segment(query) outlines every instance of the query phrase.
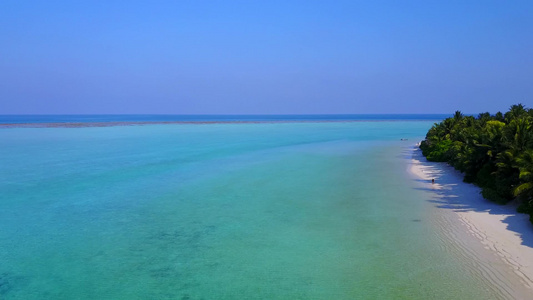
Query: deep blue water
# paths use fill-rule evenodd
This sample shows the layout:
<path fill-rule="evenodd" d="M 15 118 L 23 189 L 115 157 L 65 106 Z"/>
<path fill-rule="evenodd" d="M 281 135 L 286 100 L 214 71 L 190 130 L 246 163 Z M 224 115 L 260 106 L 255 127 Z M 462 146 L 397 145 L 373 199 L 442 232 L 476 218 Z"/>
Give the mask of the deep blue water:
<path fill-rule="evenodd" d="M 118 115 L 111 114 L 107 115 L 0 115 L 0 123 L 7 123 L 11 124 L 22 123 L 62 123 L 79 122 L 83 123 L 100 122 L 176 122 L 182 121 L 186 122 L 247 121 L 330 121 L 385 120 L 440 120 L 452 116 L 445 114 L 331 114 L 309 115 Z"/>

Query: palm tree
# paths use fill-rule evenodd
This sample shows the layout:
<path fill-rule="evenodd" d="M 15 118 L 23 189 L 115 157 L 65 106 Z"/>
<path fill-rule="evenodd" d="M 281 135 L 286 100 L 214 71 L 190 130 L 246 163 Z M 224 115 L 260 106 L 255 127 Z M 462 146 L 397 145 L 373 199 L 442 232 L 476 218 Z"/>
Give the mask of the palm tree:
<path fill-rule="evenodd" d="M 529 149 L 530 150 L 525 151 L 521 156 L 516 159 L 516 164 L 520 171 L 519 175 L 520 183 L 514 190 L 515 196 L 519 196 L 523 199 L 531 203 L 533 200 L 533 150 Z"/>
<path fill-rule="evenodd" d="M 511 106 L 509 111 L 506 113 L 505 114 L 505 120 L 509 123 L 513 120 L 528 115 L 528 112 L 523 104 L 517 104 Z"/>
<path fill-rule="evenodd" d="M 501 112 L 497 112 L 494 116 L 494 119 L 498 121 L 504 122 L 505 120 L 504 116 Z"/>
<path fill-rule="evenodd" d="M 503 137 L 503 141 L 506 146 L 517 153 L 519 153 L 527 148 L 525 147 L 531 146 L 533 142 L 533 134 L 531 124 L 528 118 L 522 118 L 512 119 L 504 128 Z"/>
<path fill-rule="evenodd" d="M 491 116 L 489 112 L 484 112 L 486 113 L 480 113 L 477 118 L 478 122 L 479 120 L 479 125 L 482 127 L 489 121 L 491 120 Z"/>
<path fill-rule="evenodd" d="M 461 112 L 462 111 L 456 110 L 458 111 L 455 111 L 453 118 L 456 123 L 460 121 L 464 116 Z"/>
<path fill-rule="evenodd" d="M 460 111 L 456 111 L 454 115 L 433 126 L 429 131 L 420 147 L 428 160 L 441 161 L 446 161 L 460 171 L 465 173 L 464 181 L 477 183 L 482 189 L 482 193 L 485 198 L 501 203 L 505 203 L 518 196 L 522 201 L 519 211 L 530 214 L 530 221 L 533 222 L 533 109 L 529 109 L 521 104 L 510 106 L 509 111 L 504 114 L 499 112 L 492 116 L 488 113 L 482 113 L 476 118 L 469 116 L 464 116 Z"/>
<path fill-rule="evenodd" d="M 487 146 L 487 152 L 486 154 L 490 157 L 496 157 L 499 153 L 503 151 L 502 143 L 503 131 L 504 126 L 505 128 L 505 123 L 494 120 L 490 120 L 492 121 L 487 121 L 485 125 L 481 128 L 480 132 L 480 138 L 482 145 Z"/>

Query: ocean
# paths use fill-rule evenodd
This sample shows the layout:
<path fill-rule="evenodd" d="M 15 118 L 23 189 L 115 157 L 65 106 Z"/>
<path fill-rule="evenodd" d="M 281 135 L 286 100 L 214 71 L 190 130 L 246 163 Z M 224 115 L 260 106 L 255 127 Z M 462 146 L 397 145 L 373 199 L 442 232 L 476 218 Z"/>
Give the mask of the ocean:
<path fill-rule="evenodd" d="M 282 122 L 191 124 L 63 128 L 0 128 L 0 299 L 483 299 L 499 299 L 502 295 L 482 278 L 481 272 L 465 262 L 471 259 L 452 243 L 441 224 L 434 221 L 436 207 L 407 171 L 414 146 L 438 119 L 405 117 L 368 122 Z"/>
<path fill-rule="evenodd" d="M 284 115 L 167 115 L 163 114 L 153 115 L 119 115 L 110 114 L 106 115 L 0 115 L 0 124 L 41 123 L 74 123 L 121 122 L 239 122 L 260 122 L 301 121 L 372 121 L 408 120 L 410 121 L 419 120 L 430 120 L 428 121 L 440 120 L 452 116 L 443 114 L 350 114 L 292 115 L 288 114 Z"/>

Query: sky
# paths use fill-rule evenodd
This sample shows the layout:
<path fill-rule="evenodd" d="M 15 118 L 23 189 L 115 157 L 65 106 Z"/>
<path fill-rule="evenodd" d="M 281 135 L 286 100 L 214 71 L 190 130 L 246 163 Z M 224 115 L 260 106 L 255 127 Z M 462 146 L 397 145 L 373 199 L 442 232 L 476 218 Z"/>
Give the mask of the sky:
<path fill-rule="evenodd" d="M 451 113 L 458 110 L 468 113 L 506 111 L 511 104 L 521 103 L 533 108 L 533 1 L 448 0 L 444 1 L 275 1 L 157 1 L 99 1 L 47 1 L 1 0 L 0 5 L 0 114 L 357 114 L 380 113 Z"/>

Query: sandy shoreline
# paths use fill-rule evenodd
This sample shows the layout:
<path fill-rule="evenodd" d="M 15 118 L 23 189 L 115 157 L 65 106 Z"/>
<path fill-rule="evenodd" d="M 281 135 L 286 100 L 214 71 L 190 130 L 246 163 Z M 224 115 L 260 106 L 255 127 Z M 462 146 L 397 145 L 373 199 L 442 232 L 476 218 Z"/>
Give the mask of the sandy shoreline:
<path fill-rule="evenodd" d="M 533 226 L 528 219 L 528 215 L 516 213 L 516 205 L 511 204 L 503 206 L 485 200 L 479 193 L 480 189 L 473 185 L 462 182 L 463 175 L 452 167 L 444 163 L 438 163 L 428 162 L 422 155 L 418 147 L 414 147 L 412 159 L 409 170 L 420 182 L 423 189 L 427 190 L 431 196 L 430 202 L 435 203 L 439 213 L 449 213 L 461 224 L 455 227 L 466 233 L 461 237 L 452 234 L 457 243 L 464 245 L 465 251 L 476 257 L 472 258 L 488 273 L 484 277 L 499 287 L 506 298 L 515 299 L 533 299 Z M 449 227 L 444 230 L 454 230 Z M 435 183 L 430 182 L 435 178 Z"/>

